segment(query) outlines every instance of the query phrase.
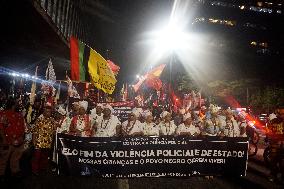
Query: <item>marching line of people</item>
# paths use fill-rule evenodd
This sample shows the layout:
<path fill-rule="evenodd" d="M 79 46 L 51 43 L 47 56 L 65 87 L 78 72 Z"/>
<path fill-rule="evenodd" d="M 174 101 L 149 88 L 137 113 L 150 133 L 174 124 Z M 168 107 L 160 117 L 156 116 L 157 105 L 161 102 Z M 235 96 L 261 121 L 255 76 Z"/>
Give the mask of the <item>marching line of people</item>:
<path fill-rule="evenodd" d="M 70 111 L 65 107 L 61 105 L 54 107 L 50 103 L 45 104 L 44 109 L 40 110 L 36 101 L 29 116 L 16 111 L 16 103 L 11 101 L 7 106 L 6 110 L 0 111 L 0 132 L 1 146 L 0 169 L 0 176 L 4 175 L 7 163 L 10 159 L 10 166 L 12 175 L 20 174 L 19 162 L 24 150 L 32 146 L 33 148 L 31 165 L 33 174 L 37 175 L 43 170 L 47 170 L 48 158 L 52 159 L 51 155 L 54 150 L 54 141 L 56 133 L 63 133 L 76 136 L 85 137 L 102 137 L 125 136 L 163 136 L 167 135 L 176 136 L 180 135 L 187 136 L 200 136 L 198 135 L 211 136 L 245 137 L 246 122 L 244 121 L 245 113 L 241 112 L 236 120 L 234 113 L 231 109 L 223 110 L 219 110 L 217 106 L 212 105 L 207 109 L 204 105 L 200 110 L 195 111 L 180 109 L 178 113 L 174 114 L 168 111 L 163 111 L 158 115 L 153 115 L 151 109 L 133 108 L 127 119 L 123 123 L 114 113 L 114 109 L 109 105 L 97 104 L 96 107 L 88 111 L 88 102 L 84 101 L 74 102 Z"/>
<path fill-rule="evenodd" d="M 61 105 L 56 110 L 59 115 L 57 120 L 59 125 L 57 129 L 57 133 L 66 133 L 77 136 L 86 137 L 102 137 L 125 136 L 152 136 L 175 135 L 184 135 L 195 136 L 199 135 L 214 136 L 241 137 L 246 137 L 246 130 L 247 124 L 245 120 L 246 112 L 239 112 L 237 119 L 234 116 L 234 112 L 229 108 L 224 111 L 220 111 L 217 106 L 211 105 L 208 110 L 204 107 L 199 111 L 185 111 L 184 109 L 180 109 L 178 114 L 173 116 L 169 111 L 164 111 L 158 116 L 154 117 L 152 113 L 149 109 L 144 110 L 141 108 L 133 108 L 126 121 L 121 123 L 120 119 L 115 115 L 113 108 L 109 105 L 98 104 L 94 109 L 90 110 L 90 114 L 88 114 L 88 102 L 86 101 L 74 102 L 72 111 L 68 113 Z"/>

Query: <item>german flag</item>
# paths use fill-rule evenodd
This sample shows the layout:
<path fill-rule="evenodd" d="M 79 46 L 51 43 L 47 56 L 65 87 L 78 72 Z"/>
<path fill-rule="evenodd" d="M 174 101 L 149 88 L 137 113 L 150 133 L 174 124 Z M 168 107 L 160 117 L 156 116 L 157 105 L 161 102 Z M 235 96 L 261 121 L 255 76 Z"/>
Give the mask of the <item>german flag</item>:
<path fill-rule="evenodd" d="M 71 37 L 70 40 L 70 46 L 71 66 L 71 78 L 72 80 L 85 82 L 86 81 L 90 81 L 90 76 L 88 72 L 88 63 L 90 55 L 90 50 L 92 49 L 80 41 L 75 38 L 76 37 Z"/>

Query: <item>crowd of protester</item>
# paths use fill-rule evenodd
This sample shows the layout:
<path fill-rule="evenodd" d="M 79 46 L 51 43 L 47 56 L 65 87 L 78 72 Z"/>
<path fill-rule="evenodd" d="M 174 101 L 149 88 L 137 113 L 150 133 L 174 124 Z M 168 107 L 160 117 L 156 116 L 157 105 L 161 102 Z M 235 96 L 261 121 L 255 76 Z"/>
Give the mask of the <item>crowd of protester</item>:
<path fill-rule="evenodd" d="M 83 137 L 146 136 L 162 136 L 169 135 L 176 136 L 180 135 L 187 136 L 209 136 L 232 137 L 247 137 L 246 133 L 248 125 L 246 118 L 247 114 L 243 111 L 240 112 L 234 111 L 229 108 L 221 108 L 212 104 L 207 107 L 203 106 L 198 109 L 189 109 L 181 108 L 176 112 L 161 109 L 159 112 L 152 108 L 142 108 L 134 107 L 126 120 L 122 120 L 120 116 L 115 114 L 113 107 L 106 103 L 102 104 L 98 103 L 92 108 L 88 107 L 89 104 L 87 100 L 75 101 L 69 105 L 45 103 L 36 100 L 33 105 L 23 106 L 24 100 L 17 100 L 1 95 L 0 112 L 0 146 L 1 150 L 0 165 L 0 176 L 4 176 L 7 165 L 10 165 L 10 171 L 12 176 L 22 176 L 19 163 L 22 155 L 26 150 L 32 148 L 31 168 L 34 175 L 38 175 L 42 170 L 46 170 L 48 165 L 48 161 L 54 159 L 54 152 L 52 157 L 52 151 L 54 151 L 54 141 L 56 133 L 61 133 Z"/>

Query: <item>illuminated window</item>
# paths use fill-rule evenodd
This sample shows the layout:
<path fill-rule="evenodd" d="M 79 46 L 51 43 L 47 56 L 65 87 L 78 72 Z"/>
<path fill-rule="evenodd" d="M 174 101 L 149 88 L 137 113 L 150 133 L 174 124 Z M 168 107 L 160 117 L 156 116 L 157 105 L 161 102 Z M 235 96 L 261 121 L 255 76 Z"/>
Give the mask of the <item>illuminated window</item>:
<path fill-rule="evenodd" d="M 257 6 L 261 7 L 263 4 L 262 2 L 257 2 Z"/>
<path fill-rule="evenodd" d="M 270 50 L 265 48 L 263 49 L 256 50 L 258 51 L 256 52 L 262 54 L 266 54 L 270 53 Z"/>
<path fill-rule="evenodd" d="M 258 45 L 256 44 L 258 43 L 254 41 L 253 40 L 250 44 L 254 46 Z"/>
<path fill-rule="evenodd" d="M 268 43 L 267 42 L 258 43 L 260 44 L 258 45 L 266 48 L 268 47 Z"/>
<path fill-rule="evenodd" d="M 210 18 L 207 20 L 211 23 L 216 24 L 226 25 L 231 26 L 235 26 L 236 25 L 236 21 L 227 20 L 223 20 L 219 19 Z"/>

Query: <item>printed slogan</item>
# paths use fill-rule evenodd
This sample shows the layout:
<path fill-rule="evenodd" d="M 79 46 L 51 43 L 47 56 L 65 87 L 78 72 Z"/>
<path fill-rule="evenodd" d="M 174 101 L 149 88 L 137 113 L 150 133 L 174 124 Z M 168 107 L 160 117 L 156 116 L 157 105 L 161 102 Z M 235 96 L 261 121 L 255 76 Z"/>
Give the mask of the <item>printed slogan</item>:
<path fill-rule="evenodd" d="M 142 137 L 120 138 L 92 138 L 76 137 L 62 134 L 58 134 L 57 139 L 57 147 L 59 170 L 59 174 L 70 175 L 85 175 L 99 177 L 121 178 L 144 177 L 183 177 L 213 175 L 233 175 L 244 176 L 246 172 L 248 143 L 247 138 L 222 138 L 214 137 L 204 138 L 182 137 Z"/>

